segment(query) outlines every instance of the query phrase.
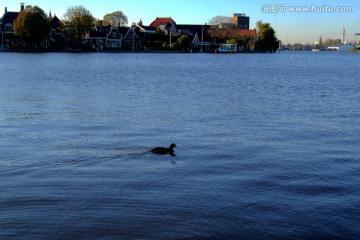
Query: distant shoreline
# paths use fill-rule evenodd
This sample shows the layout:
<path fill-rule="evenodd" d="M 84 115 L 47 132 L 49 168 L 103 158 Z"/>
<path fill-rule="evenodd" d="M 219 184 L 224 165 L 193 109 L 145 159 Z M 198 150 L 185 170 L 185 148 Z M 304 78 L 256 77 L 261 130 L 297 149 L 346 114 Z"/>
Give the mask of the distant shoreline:
<path fill-rule="evenodd" d="M 196 54 L 200 53 L 223 54 L 244 54 L 263 53 L 261 52 L 233 52 L 235 53 L 228 52 L 224 53 L 218 52 L 205 51 L 207 52 L 195 51 L 181 51 L 159 50 L 148 51 L 138 50 L 106 50 L 96 51 L 84 49 L 10 49 L 2 51 L 0 47 L 0 54 L 1 52 L 18 53 L 153 53 L 157 54 L 161 53 L 166 54 L 170 53 L 175 54 L 173 53 L 182 54 Z M 360 53 L 360 50 L 352 49 L 349 50 L 345 52 L 349 52 Z M 289 51 L 292 52 L 313 52 L 311 51 Z M 285 51 L 280 51 L 278 50 L 274 52 L 276 53 L 287 52 Z M 329 51 L 332 52 L 340 52 L 338 51 Z"/>
<path fill-rule="evenodd" d="M 205 51 L 204 52 L 198 51 L 180 51 L 160 50 L 145 51 L 135 50 L 136 51 L 128 50 L 106 50 L 96 51 L 80 49 L 62 49 L 56 50 L 40 49 L 36 50 L 30 49 L 12 49 L 10 50 L 0 51 L 1 52 L 8 52 L 29 53 L 50 53 L 54 52 L 63 53 L 162 53 L 167 54 L 167 53 L 188 54 L 207 53 L 218 54 L 216 53 L 223 54 L 238 54 L 255 53 L 253 52 L 242 52 L 228 53 L 224 53 Z"/>

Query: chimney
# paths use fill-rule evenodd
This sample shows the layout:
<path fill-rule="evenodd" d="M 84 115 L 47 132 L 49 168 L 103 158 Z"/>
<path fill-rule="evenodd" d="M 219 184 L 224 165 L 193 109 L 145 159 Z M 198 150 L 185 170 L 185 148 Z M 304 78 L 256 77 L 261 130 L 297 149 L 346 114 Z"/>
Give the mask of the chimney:
<path fill-rule="evenodd" d="M 99 24 L 100 26 L 99 27 L 99 31 L 103 31 L 103 21 L 101 19 Z"/>
<path fill-rule="evenodd" d="M 3 12 L 7 13 L 7 7 L 5 7 L 5 11 Z"/>
<path fill-rule="evenodd" d="M 24 3 L 22 3 L 20 4 L 21 8 L 20 11 L 23 11 L 24 9 Z"/>

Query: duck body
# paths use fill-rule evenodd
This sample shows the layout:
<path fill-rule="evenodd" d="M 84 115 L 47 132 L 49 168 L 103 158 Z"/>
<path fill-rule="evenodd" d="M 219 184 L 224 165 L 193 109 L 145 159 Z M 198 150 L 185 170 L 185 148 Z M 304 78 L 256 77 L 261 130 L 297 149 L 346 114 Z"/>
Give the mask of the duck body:
<path fill-rule="evenodd" d="M 175 156 L 174 151 L 175 146 L 176 148 L 176 144 L 172 143 L 169 148 L 161 147 L 156 147 L 151 150 L 152 153 L 157 154 L 163 155 L 168 154 L 173 155 L 171 156 Z"/>

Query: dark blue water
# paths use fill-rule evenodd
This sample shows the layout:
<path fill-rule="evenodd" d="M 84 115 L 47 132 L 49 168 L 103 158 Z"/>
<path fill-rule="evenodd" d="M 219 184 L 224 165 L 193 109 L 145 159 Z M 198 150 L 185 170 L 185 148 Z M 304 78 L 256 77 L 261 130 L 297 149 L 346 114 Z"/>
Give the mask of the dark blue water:
<path fill-rule="evenodd" d="M 275 54 L 56 54 L 23 54 L 3 53 L 0 57 L 0 239 L 360 239 L 360 88 L 359 55 L 350 53 L 289 53 Z M 147 152 L 154 146 L 167 146 L 174 141 L 176 157 L 154 155 Z"/>

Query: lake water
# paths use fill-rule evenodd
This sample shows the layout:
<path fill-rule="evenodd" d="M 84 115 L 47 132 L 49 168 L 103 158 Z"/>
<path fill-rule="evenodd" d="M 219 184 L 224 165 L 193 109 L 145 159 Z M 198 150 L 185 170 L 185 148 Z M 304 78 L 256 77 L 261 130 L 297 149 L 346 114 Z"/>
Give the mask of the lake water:
<path fill-rule="evenodd" d="M 149 54 L 144 53 L 88 54 L 47 53 L 41 54 L 0 53 L 0 239 L 360 239 L 360 89 L 359 54 L 335 52 L 285 52 L 274 54 Z M 177 156 L 149 154 L 149 150 L 156 146 L 169 146 L 173 141 L 178 146 L 174 149 Z"/>

